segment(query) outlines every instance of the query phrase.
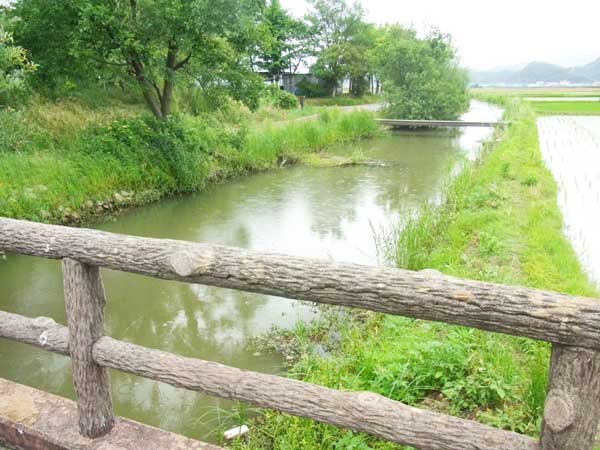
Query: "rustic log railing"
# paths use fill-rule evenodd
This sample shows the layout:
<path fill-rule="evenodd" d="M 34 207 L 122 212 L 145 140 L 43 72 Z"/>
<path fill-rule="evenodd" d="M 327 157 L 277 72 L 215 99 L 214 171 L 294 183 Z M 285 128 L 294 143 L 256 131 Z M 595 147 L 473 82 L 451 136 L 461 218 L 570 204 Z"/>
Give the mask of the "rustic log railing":
<path fill-rule="evenodd" d="M 0 336 L 71 356 L 78 403 L 80 433 L 95 438 L 110 432 L 114 419 L 106 369 L 111 368 L 219 397 L 238 400 L 352 429 L 423 450 L 591 450 L 600 415 L 600 302 L 595 299 L 571 296 L 548 291 L 467 280 L 430 273 L 325 261 L 179 241 L 145 238 L 0 218 L 0 250 L 62 260 L 68 328 L 46 318 L 31 318 L 0 311 Z M 230 288 L 322 303 L 355 307 L 392 314 L 438 321 L 548 341 L 553 344 L 548 389 L 540 440 L 455 417 L 415 408 L 370 392 L 344 392 L 282 377 L 246 371 L 203 360 L 187 358 L 113 339 L 103 334 L 104 293 L 98 267 L 146 275 L 158 278 Z"/>

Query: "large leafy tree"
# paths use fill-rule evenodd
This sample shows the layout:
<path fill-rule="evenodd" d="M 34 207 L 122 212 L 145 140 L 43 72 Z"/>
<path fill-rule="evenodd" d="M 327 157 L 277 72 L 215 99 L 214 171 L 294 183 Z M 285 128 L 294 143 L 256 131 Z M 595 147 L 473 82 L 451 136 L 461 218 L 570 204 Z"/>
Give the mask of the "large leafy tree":
<path fill-rule="evenodd" d="M 349 65 L 352 57 L 358 55 L 351 43 L 364 27 L 364 10 L 358 2 L 350 5 L 344 0 L 309 0 L 313 12 L 307 15 L 307 19 L 311 25 L 311 30 L 314 37 L 314 45 L 317 52 L 317 59 L 311 70 L 326 82 L 331 89 L 332 95 L 336 95 L 339 82 L 349 74 Z"/>
<path fill-rule="evenodd" d="M 83 2 L 80 8 L 81 19 L 75 46 L 81 53 L 100 60 L 107 64 L 122 65 L 140 86 L 144 99 L 156 117 L 162 118 L 170 114 L 176 79 L 180 73 L 193 67 L 194 58 L 208 59 L 206 53 L 235 48 L 241 49 L 248 43 L 255 15 L 260 5 L 258 0 L 98 0 L 94 2 Z M 193 68 L 187 72 L 193 76 Z"/>
<path fill-rule="evenodd" d="M 349 78 L 350 82 L 350 91 L 352 95 L 359 96 L 365 94 L 374 75 L 374 55 L 373 51 L 377 36 L 377 28 L 372 24 L 364 22 L 359 22 L 356 26 L 355 32 L 344 46 L 343 58 L 343 62 L 345 70 L 345 76 Z"/>
<path fill-rule="evenodd" d="M 311 44 L 307 25 L 302 21 L 293 17 L 283 8 L 278 0 L 270 0 L 262 16 L 261 28 L 263 32 L 263 37 L 259 52 L 257 65 L 271 77 L 277 80 L 284 73 L 295 73 L 301 64 L 312 52 Z"/>
<path fill-rule="evenodd" d="M 48 0 L 22 0 L 14 3 L 10 12 L 13 17 L 13 28 L 15 40 L 20 46 L 25 47 L 39 66 L 34 78 L 37 89 L 48 91 L 53 91 L 66 85 L 74 85 L 79 81 L 92 79 L 100 74 L 105 75 L 105 69 L 92 60 L 85 60 L 76 56 L 73 51 L 74 43 L 78 30 L 80 14 L 78 1 Z"/>
<path fill-rule="evenodd" d="M 449 35 L 433 30 L 424 38 L 419 38 L 414 30 L 392 25 L 383 29 L 375 51 L 378 76 L 383 80 L 384 91 L 388 102 L 388 115 L 404 119 L 455 119 L 468 108 L 469 98 L 467 87 L 468 79 L 465 70 L 459 66 L 455 49 Z"/>
<path fill-rule="evenodd" d="M 54 30 L 59 29 L 59 46 L 51 45 L 61 63 L 74 68 L 79 67 L 69 62 L 84 62 L 86 69 L 99 66 L 135 81 L 152 113 L 158 118 L 164 118 L 171 113 L 177 80 L 183 77 L 192 78 L 203 69 L 199 64 L 217 59 L 216 53 L 221 52 L 230 60 L 231 52 L 239 55 L 251 46 L 261 0 L 72 0 L 68 2 L 56 0 L 18 0 L 16 10 L 23 18 L 37 20 L 23 25 L 22 39 L 37 42 L 54 43 Z M 241 65 L 241 55 L 229 66 Z"/>

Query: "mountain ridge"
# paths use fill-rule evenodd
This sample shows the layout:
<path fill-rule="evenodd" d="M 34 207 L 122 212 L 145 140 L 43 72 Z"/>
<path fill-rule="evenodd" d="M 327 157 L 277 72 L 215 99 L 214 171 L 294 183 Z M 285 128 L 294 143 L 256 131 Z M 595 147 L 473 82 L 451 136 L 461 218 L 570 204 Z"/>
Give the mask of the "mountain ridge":
<path fill-rule="evenodd" d="M 480 71 L 470 70 L 471 82 L 475 84 L 490 85 L 498 84 L 513 85 L 526 85 L 540 83 L 560 83 L 565 82 L 575 84 L 592 84 L 600 82 L 600 57 L 595 60 L 582 66 L 570 67 L 564 67 L 559 65 L 538 61 L 534 61 L 525 65 L 520 69 L 507 69 Z"/>

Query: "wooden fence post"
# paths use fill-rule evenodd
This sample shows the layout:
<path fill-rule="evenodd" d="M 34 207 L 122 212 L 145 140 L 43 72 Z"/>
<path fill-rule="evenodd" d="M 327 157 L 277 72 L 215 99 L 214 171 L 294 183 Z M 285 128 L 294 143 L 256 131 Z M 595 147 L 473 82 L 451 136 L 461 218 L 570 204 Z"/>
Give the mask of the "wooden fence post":
<path fill-rule="evenodd" d="M 69 345 L 72 362 L 74 385 L 78 397 L 77 401 L 79 417 L 79 425 L 80 433 L 86 437 L 95 438 L 102 436 L 110 432 L 114 424 L 111 396 L 107 370 L 93 362 L 92 350 L 93 346 L 98 339 L 104 335 L 104 312 L 105 298 L 103 285 L 100 276 L 98 267 L 87 265 L 71 259 L 66 258 L 62 261 L 64 290 L 67 312 L 69 331 Z"/>
<path fill-rule="evenodd" d="M 592 350 L 553 344 L 548 385 L 548 392 L 545 404 L 541 438 L 541 450 L 592 450 L 600 416 L 600 353 Z"/>

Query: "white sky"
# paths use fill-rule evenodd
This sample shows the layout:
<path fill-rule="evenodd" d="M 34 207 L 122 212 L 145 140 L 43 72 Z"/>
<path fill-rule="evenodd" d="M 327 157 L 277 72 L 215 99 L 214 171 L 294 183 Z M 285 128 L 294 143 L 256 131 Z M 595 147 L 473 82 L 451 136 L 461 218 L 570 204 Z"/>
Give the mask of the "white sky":
<path fill-rule="evenodd" d="M 367 19 L 378 24 L 398 22 L 412 25 L 421 30 L 434 25 L 443 31 L 451 33 L 459 50 L 462 64 L 470 68 L 481 69 L 538 61 L 548 62 L 568 66 L 585 64 L 600 57 L 600 0 L 501 0 L 492 2 L 484 0 L 456 0 L 452 1 L 434 0 L 361 0 L 368 13 Z M 309 9 L 304 0 L 281 0 L 282 6 L 297 16 L 303 16 Z"/>

